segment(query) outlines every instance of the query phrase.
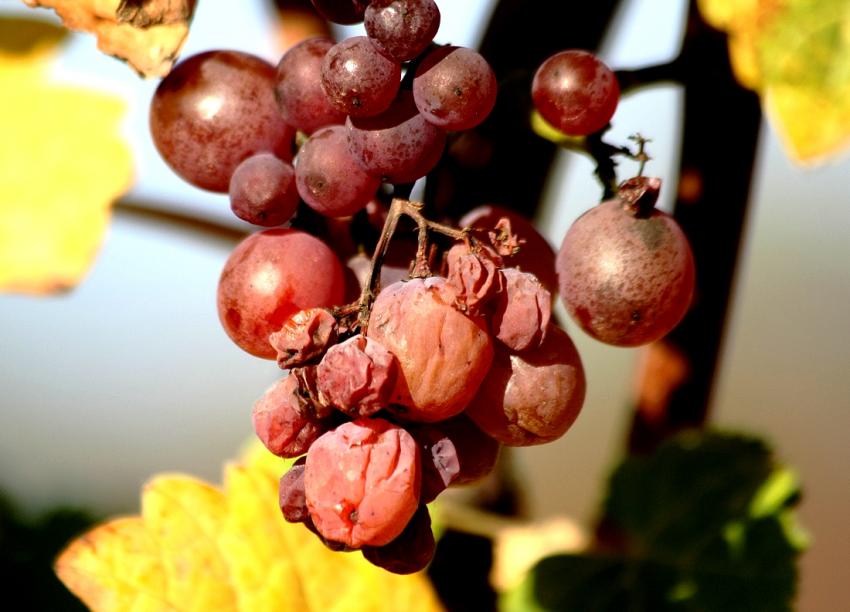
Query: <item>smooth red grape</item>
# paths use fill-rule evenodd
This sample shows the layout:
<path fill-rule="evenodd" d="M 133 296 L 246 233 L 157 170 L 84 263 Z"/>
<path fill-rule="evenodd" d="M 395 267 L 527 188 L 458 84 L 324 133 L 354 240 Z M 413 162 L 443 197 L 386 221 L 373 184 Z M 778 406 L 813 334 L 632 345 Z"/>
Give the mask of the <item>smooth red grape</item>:
<path fill-rule="evenodd" d="M 385 56 L 398 62 L 403 62 L 413 59 L 423 52 L 435 37 L 440 25 L 440 12 L 434 0 L 372 0 L 365 12 L 365 27 L 370 41 Z"/>
<path fill-rule="evenodd" d="M 401 71 L 399 63 L 384 56 L 370 43 L 367 37 L 359 36 L 347 39 L 337 44 L 328 51 L 323 61 L 321 77 L 323 89 L 331 104 L 338 110 L 350 116 L 361 117 L 377 115 L 387 109 L 395 97 L 399 87 Z"/>
<path fill-rule="evenodd" d="M 333 306 L 342 300 L 344 289 L 342 266 L 333 251 L 320 240 L 302 231 L 284 228 L 258 232 L 243 240 L 233 251 L 225 264 L 219 282 L 217 298 L 219 317 L 226 332 L 239 347 L 256 356 L 268 359 L 276 359 L 276 352 L 269 341 L 269 335 L 279 330 L 287 319 L 297 311 L 309 308 Z"/>
<path fill-rule="evenodd" d="M 199 188 L 227 193 L 231 176 L 239 163 L 254 153 L 265 151 L 287 161 L 292 159 L 291 149 L 294 131 L 280 116 L 274 97 L 275 68 L 260 58 L 236 51 L 210 51 L 190 57 L 180 62 L 158 86 L 150 106 L 150 129 L 157 149 L 167 163 L 180 177 Z"/>
<path fill-rule="evenodd" d="M 495 74 L 487 61 L 474 50 L 462 47 L 445 46 L 437 49 L 428 54 L 418 67 L 413 82 L 413 94 L 417 108 L 428 121 L 446 131 L 457 131 L 469 129 L 479 124 L 489 115 L 496 101 L 497 85 Z"/>
<path fill-rule="evenodd" d="M 593 54 L 580 50 L 567 50 L 551 56 L 538 68 L 532 83 L 532 96 L 535 106 L 545 120 L 568 135 L 586 135 L 598 131 L 607 125 L 617 108 L 620 93 L 616 75 Z"/>
<path fill-rule="evenodd" d="M 231 208 L 237 217 L 252 224 L 268 227 L 280 225 L 289 221 L 296 211 L 299 201 L 299 197 L 295 182 L 295 172 L 290 164 L 281 160 L 269 153 L 259 153 L 248 158 L 238 165 L 230 179 L 229 190 Z"/>

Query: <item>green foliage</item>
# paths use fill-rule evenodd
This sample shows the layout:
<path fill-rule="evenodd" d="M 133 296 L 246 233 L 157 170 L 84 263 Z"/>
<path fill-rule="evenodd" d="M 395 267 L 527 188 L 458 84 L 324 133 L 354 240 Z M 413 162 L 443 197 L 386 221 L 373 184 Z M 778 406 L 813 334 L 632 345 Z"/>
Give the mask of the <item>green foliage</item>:
<path fill-rule="evenodd" d="M 511 611 L 574 610 L 588 611 L 772 611 L 791 610 L 796 587 L 796 560 L 807 539 L 796 525 L 792 508 L 800 500 L 799 484 L 791 471 L 774 465 L 769 448 L 760 440 L 734 435 L 690 432 L 665 442 L 652 456 L 627 458 L 613 473 L 604 507 L 603 530 L 607 550 L 579 555 L 557 555 L 541 560 L 518 588 L 504 597 L 504 609 Z"/>

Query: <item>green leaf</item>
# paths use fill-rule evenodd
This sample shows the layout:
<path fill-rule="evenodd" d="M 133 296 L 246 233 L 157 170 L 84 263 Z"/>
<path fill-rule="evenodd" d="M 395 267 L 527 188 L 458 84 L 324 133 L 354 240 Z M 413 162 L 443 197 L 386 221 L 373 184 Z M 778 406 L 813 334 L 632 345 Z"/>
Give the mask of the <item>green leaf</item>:
<path fill-rule="evenodd" d="M 615 552 L 550 556 L 536 565 L 518 588 L 504 596 L 501 606 L 509 612 L 550 610 L 679 612 L 704 611 L 745 612 L 790 610 L 796 587 L 796 559 L 805 541 L 791 511 L 800 498 L 799 483 L 791 470 L 774 466 L 770 450 L 763 441 L 742 436 L 711 433 L 687 433 L 665 443 L 652 456 L 627 458 L 613 473 L 604 507 L 605 532 L 614 534 Z"/>

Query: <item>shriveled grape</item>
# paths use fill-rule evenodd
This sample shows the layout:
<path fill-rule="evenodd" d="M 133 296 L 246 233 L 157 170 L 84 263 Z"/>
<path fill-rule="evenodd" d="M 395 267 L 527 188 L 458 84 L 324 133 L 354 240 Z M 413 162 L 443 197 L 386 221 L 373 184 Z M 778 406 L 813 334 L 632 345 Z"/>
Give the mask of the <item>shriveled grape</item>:
<path fill-rule="evenodd" d="M 269 342 L 270 334 L 279 330 L 286 319 L 299 310 L 315 307 L 333 306 L 341 301 L 344 290 L 342 266 L 334 253 L 320 240 L 302 231 L 285 228 L 259 231 L 243 240 L 233 251 L 225 264 L 219 282 L 217 296 L 219 317 L 226 332 L 239 347 L 256 356 L 268 359 L 276 359 L 276 352 Z"/>
<path fill-rule="evenodd" d="M 304 474 L 306 457 L 301 457 L 295 461 L 288 471 L 281 478 L 279 484 L 279 505 L 283 516 L 288 522 L 299 523 L 306 521 L 309 517 L 309 512 L 307 508 L 304 483 Z"/>
<path fill-rule="evenodd" d="M 558 327 L 551 325 L 542 346 L 522 352 L 514 352 L 500 345 L 496 345 L 496 354 L 490 372 L 465 413 L 485 432 L 503 444 L 514 446 L 536 445 L 552 441 L 563 435 L 575 421 L 583 404 L 585 392 L 584 370 L 579 356 L 569 336 Z"/>
<path fill-rule="evenodd" d="M 381 546 L 390 542 L 401 533 L 417 509 L 420 490 L 420 468 L 418 447 L 409 433 L 383 419 L 373 418 L 348 422 L 325 434 L 315 441 L 308 452 L 305 473 L 305 488 L 307 503 L 313 523 L 325 538 L 356 548 L 366 545 Z"/>
<path fill-rule="evenodd" d="M 403 416 L 412 420 L 432 422 L 444 419 L 461 412 L 474 395 L 489 368 L 493 353 L 493 345 L 483 318 L 466 316 L 453 306 L 456 296 L 441 276 L 396 283 L 384 289 L 374 302 L 368 326 L 368 335 L 378 340 L 397 357 L 400 367 L 394 402 L 404 407 Z"/>
<path fill-rule="evenodd" d="M 253 410 L 252 419 L 256 434 L 270 452 L 281 457 L 296 457 L 305 453 L 313 442 L 328 429 L 328 423 L 320 419 L 312 412 L 304 407 L 297 394 L 298 382 L 294 376 L 287 376 L 274 384 L 256 403 Z"/>
<path fill-rule="evenodd" d="M 511 268 L 504 268 L 500 271 L 503 289 L 495 298 L 493 314 L 491 320 L 493 335 L 510 349 L 520 351 L 538 346 L 544 339 L 551 316 L 551 295 L 532 274 Z"/>
<path fill-rule="evenodd" d="M 486 248 L 480 248 L 476 251 L 471 251 L 466 244 L 461 243 L 453 246 L 448 252 L 446 258 L 448 272 L 447 277 L 449 285 L 456 292 L 458 302 L 475 314 L 479 312 L 480 308 L 498 294 L 503 288 L 503 277 L 500 273 L 502 259 L 494 252 Z"/>
<path fill-rule="evenodd" d="M 278 365 L 284 369 L 302 365 L 321 357 L 325 352 L 337 339 L 337 321 L 328 310 L 323 308 L 311 308 L 304 310 L 300 310 L 285 321 L 281 329 L 271 334 L 269 338 L 270 343 L 277 354 Z"/>

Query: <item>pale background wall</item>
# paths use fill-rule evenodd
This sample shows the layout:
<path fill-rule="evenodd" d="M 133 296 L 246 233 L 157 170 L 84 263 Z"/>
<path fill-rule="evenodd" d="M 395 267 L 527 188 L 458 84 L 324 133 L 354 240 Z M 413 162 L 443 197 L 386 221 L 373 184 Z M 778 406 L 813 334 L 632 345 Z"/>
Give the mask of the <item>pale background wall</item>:
<path fill-rule="evenodd" d="M 251 434 L 249 414 L 252 402 L 280 373 L 272 364 L 251 358 L 229 343 L 217 321 L 214 296 L 219 271 L 232 246 L 231 242 L 118 212 L 94 270 L 77 291 L 47 300 L 0 295 L 0 487 L 34 512 L 56 503 L 78 503 L 106 512 L 135 511 L 140 485 L 155 471 L 184 471 L 217 482 L 222 464 Z M 850 430 L 850 213 L 846 186 L 850 171 L 847 157 L 825 168 L 807 172 L 791 166 L 780 149 L 775 133 L 766 127 L 761 143 L 752 206 L 713 412 L 715 423 L 769 436 L 782 459 L 799 469 L 807 492 L 801 514 L 816 543 L 804 560 L 800 609 L 813 612 L 850 606 L 846 569 L 850 561 L 850 478 L 850 447 L 844 442 Z M 622 447 L 636 351 L 604 347 L 575 331 L 574 336 L 587 368 L 589 393 L 584 412 L 570 433 L 557 443 L 517 452 L 533 514 L 541 516 L 565 512 L 583 519 L 591 517 L 599 497 L 598 486 Z M 122 65 L 98 55 L 90 38 L 75 35 L 55 68 L 56 79 L 88 83 L 123 95 L 131 106 L 126 131 L 136 153 L 138 179 L 131 198 L 234 224 L 225 198 L 187 187 L 160 162 L 146 133 L 146 107 L 156 83 L 139 81 Z M 635 0 L 628 4 L 602 55 L 614 67 L 636 66 L 673 57 L 681 35 L 682 0 Z M 678 144 L 679 92 L 671 87 L 643 92 L 624 100 L 615 118 L 613 141 L 639 130 L 654 137 L 652 171 L 674 182 Z M 203 0 L 184 54 L 215 47 L 239 48 L 277 61 L 266 4 L 256 0 L 240 3 L 240 29 L 225 22 L 226 0 Z M 587 162 L 565 154 L 550 183 L 541 228 L 556 246 L 573 219 L 592 204 L 598 193 Z M 491 2 L 443 2 L 440 41 L 474 46 Z M 17 2 L 2 1 L 0 12 L 25 12 Z"/>

